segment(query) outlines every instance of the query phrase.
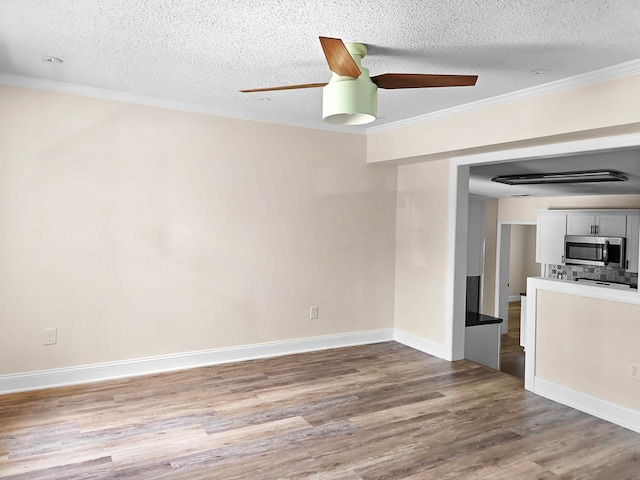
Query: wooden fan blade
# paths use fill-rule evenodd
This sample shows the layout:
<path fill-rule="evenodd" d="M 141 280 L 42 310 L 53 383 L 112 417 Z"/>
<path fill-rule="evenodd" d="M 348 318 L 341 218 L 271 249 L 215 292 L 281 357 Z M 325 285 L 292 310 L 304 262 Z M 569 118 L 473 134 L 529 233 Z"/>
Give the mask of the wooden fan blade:
<path fill-rule="evenodd" d="M 312 88 L 324 87 L 328 83 L 312 83 L 310 84 L 303 84 L 283 86 L 252 89 L 245 89 L 239 91 L 245 93 L 272 91 L 297 89 Z"/>
<path fill-rule="evenodd" d="M 471 86 L 475 85 L 478 77 L 475 75 L 450 75 L 428 74 L 382 74 L 370 78 L 379 88 L 390 89 L 413 88 L 448 87 L 463 86 Z"/>
<path fill-rule="evenodd" d="M 324 53 L 331 71 L 341 76 L 348 76 L 356 78 L 360 76 L 361 72 L 354 60 L 341 39 L 326 37 L 319 37 Z"/>

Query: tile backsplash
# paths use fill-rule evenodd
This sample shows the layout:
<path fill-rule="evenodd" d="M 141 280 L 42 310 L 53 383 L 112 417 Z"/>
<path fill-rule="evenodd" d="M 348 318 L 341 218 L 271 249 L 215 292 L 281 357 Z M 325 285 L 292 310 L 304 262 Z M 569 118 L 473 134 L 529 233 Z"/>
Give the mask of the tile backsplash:
<path fill-rule="evenodd" d="M 562 278 L 568 280 L 574 280 L 577 278 L 586 278 L 596 280 L 604 280 L 612 282 L 616 282 L 630 284 L 637 289 L 638 281 L 638 274 L 626 272 L 624 269 L 619 269 L 610 267 L 579 265 L 555 265 L 549 264 L 547 270 L 547 278 Z"/>

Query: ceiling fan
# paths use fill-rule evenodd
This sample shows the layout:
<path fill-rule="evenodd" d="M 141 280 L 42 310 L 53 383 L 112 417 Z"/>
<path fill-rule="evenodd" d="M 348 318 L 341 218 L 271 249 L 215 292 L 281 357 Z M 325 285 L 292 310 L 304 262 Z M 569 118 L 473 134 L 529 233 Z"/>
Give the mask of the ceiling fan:
<path fill-rule="evenodd" d="M 244 93 L 323 87 L 323 120 L 328 123 L 346 125 L 358 125 L 373 122 L 377 116 L 377 88 L 392 89 L 474 86 L 478 77 L 473 75 L 409 74 L 388 73 L 371 77 L 368 69 L 361 65 L 361 60 L 367 55 L 367 46 L 359 43 L 349 43 L 345 45 L 341 39 L 320 36 L 319 39 L 330 69 L 334 74 L 328 83 L 314 83 L 239 90 Z"/>

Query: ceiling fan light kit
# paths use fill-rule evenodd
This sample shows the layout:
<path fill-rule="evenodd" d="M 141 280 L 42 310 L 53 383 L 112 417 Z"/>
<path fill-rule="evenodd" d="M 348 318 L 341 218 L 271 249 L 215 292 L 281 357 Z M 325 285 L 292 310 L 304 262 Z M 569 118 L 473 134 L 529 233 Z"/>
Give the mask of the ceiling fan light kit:
<path fill-rule="evenodd" d="M 372 122 L 377 119 L 377 88 L 390 89 L 423 88 L 469 86 L 475 85 L 478 76 L 471 75 L 407 74 L 388 73 L 371 77 L 368 69 L 362 67 L 361 60 L 368 54 L 365 44 L 355 43 L 344 44 L 340 38 L 319 37 L 321 45 L 330 69 L 334 73 L 329 83 L 313 83 L 240 90 L 246 93 L 323 87 L 323 120 L 328 123 L 342 125 L 360 125 Z"/>
<path fill-rule="evenodd" d="M 370 123 L 376 120 L 377 116 L 377 87 L 372 83 L 363 82 L 358 79 L 347 80 L 331 82 L 323 88 L 323 120 L 328 123 L 332 124 L 349 125 L 360 125 Z"/>
<path fill-rule="evenodd" d="M 334 73 L 329 83 L 323 87 L 323 120 L 328 123 L 343 125 L 361 125 L 375 121 L 377 117 L 377 86 L 371 81 L 368 69 L 362 67 L 361 61 L 367 52 L 366 46 L 356 43 L 350 43 L 345 45 L 349 53 L 360 71 L 359 77 L 342 76 Z"/>

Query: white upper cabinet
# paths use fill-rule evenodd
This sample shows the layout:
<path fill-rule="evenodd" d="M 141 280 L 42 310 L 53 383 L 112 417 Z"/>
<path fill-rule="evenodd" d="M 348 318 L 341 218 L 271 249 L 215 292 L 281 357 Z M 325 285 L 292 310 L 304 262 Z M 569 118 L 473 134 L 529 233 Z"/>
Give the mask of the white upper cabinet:
<path fill-rule="evenodd" d="M 538 220 L 536 254 L 537 263 L 554 264 L 564 264 L 564 235 L 605 236 L 626 238 L 626 271 L 637 274 L 640 257 L 640 211 L 636 209 L 617 209 L 612 211 L 602 210 L 558 210 L 538 211 Z"/>
<path fill-rule="evenodd" d="M 536 234 L 536 262 L 546 264 L 564 264 L 564 238 L 567 233 L 567 215 L 555 212 L 546 213 L 542 212 L 538 214 L 538 220 Z"/>
<path fill-rule="evenodd" d="M 567 219 L 567 235 L 590 235 L 594 234 L 594 227 L 595 215 L 576 215 L 570 214 Z"/>
<path fill-rule="evenodd" d="M 640 244 L 640 214 L 630 215 L 626 216 L 627 224 L 626 251 L 626 268 L 627 272 L 638 273 L 639 254 Z"/>
<path fill-rule="evenodd" d="M 609 215 L 602 215 L 596 216 L 596 220 L 595 224 L 596 230 L 596 234 L 602 236 L 621 237 L 625 237 L 627 232 L 626 225 L 627 215 L 611 214 Z"/>
<path fill-rule="evenodd" d="M 600 215 L 586 214 L 577 214 L 569 213 L 567 216 L 567 235 L 593 235 L 619 237 L 625 237 L 626 233 L 626 226 L 627 216 L 622 214 L 604 214 Z"/>

